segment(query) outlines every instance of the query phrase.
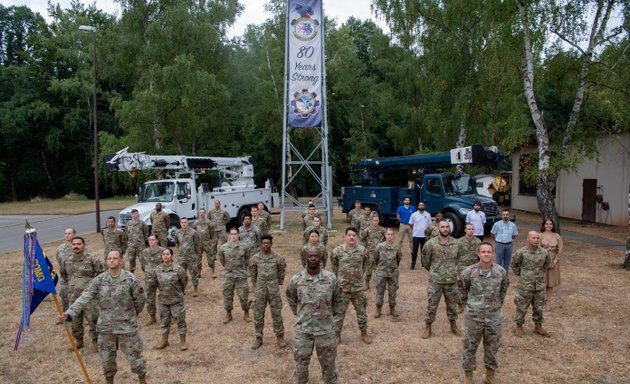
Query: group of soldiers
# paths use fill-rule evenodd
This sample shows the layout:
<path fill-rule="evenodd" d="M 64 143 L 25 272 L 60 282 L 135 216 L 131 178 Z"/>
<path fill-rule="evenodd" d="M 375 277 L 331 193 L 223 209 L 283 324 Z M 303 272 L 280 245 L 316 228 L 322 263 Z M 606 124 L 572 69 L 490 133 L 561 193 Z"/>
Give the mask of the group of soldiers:
<path fill-rule="evenodd" d="M 217 201 L 214 209 L 207 213 L 202 208 L 197 219 L 191 226 L 184 217 L 174 237 L 178 250 L 177 264 L 165 241 L 170 219 L 158 203 L 151 217 L 151 233 L 134 211 L 125 231 L 116 228 L 115 218 L 110 217 L 102 233 L 105 246 L 105 267 L 101 259 L 85 252 L 85 241 L 68 228 L 64 234 L 66 242 L 59 246 L 57 253 L 62 285 L 61 294 L 64 310 L 60 320 L 71 320 L 72 332 L 79 348 L 83 346 L 83 316 L 89 322 L 90 350 L 100 353 L 107 384 L 112 383 L 116 370 L 116 349 L 123 351 L 140 383 L 146 383 L 146 365 L 142 356 L 142 343 L 138 334 L 138 316 L 146 302 L 150 325 L 157 322 L 156 294 L 158 298 L 162 337 L 156 348 L 167 348 L 171 321 L 176 320 L 182 352 L 187 349 L 184 296 L 189 276 L 193 283 L 193 297 L 197 296 L 204 251 L 213 279 L 216 275 L 215 263 L 217 251 L 223 270 L 224 324 L 231 323 L 235 290 L 239 298 L 244 321 L 251 322 L 249 310 L 253 308 L 254 350 L 262 347 L 265 311 L 269 304 L 278 347 L 285 348 L 280 287 L 285 281 L 286 260 L 272 249 L 273 237 L 269 235 L 270 217 L 262 202 L 243 217 L 243 225 L 224 231 L 230 218 Z M 362 341 L 367 344 L 373 343 L 367 332 L 367 294 L 373 274 L 376 288 L 376 318 L 381 317 L 386 289 L 392 319 L 397 320 L 396 300 L 404 233 L 402 220 L 399 243 L 394 242 L 394 229 L 380 227 L 378 214 L 358 203 L 349 214 L 350 225 L 344 232 L 343 243 L 333 249 L 328 259 L 328 231 L 313 204 L 302 214 L 303 242 L 300 253 L 303 270 L 292 277 L 286 289 L 287 301 L 296 318 L 293 337 L 293 351 L 295 362 L 294 383 L 307 383 L 310 357 L 316 349 L 325 383 L 336 383 L 338 379 L 335 362 L 337 347 L 340 343 L 345 315 L 350 304 L 355 308 Z M 504 268 L 494 263 L 494 246 L 474 236 L 474 224 L 467 224 L 462 239 L 451 238 L 449 223 L 437 216 L 436 222 L 425 227 L 427 240 L 421 249 L 421 264 L 429 273 L 425 322 L 422 338 L 430 338 L 438 305 L 443 294 L 452 333 L 462 337 L 464 349 L 462 363 L 467 383 L 472 383 L 472 373 L 476 367 L 476 349 L 483 338 L 486 383 L 494 383 L 494 372 L 497 368 L 496 354 L 501 341 L 502 307 L 509 282 Z M 550 262 L 548 252 L 538 246 L 540 235 L 531 231 L 528 235 L 528 245 L 515 253 L 512 263 L 514 273 L 520 277 L 515 299 L 517 310 L 515 335 L 522 337 L 524 318 L 530 303 L 534 309 L 535 334 L 550 336 L 543 328 L 544 273 Z M 146 277 L 143 288 L 134 274 L 137 258 Z M 461 331 L 457 324 L 457 314 L 464 312 L 464 320 Z M 253 299 L 249 301 L 249 281 L 253 288 Z M 125 251 L 129 260 L 127 268 L 123 268 Z M 328 265 L 332 272 L 323 269 Z"/>

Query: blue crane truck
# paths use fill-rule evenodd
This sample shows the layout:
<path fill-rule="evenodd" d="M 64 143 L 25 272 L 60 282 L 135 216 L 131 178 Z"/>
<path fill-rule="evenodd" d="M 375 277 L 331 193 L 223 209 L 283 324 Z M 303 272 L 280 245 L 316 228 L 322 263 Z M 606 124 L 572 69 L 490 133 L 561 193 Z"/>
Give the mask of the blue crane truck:
<path fill-rule="evenodd" d="M 440 212 L 452 223 L 452 235 L 457 238 L 463 235 L 466 214 L 472 209 L 475 201 L 481 201 L 482 210 L 486 215 L 486 233 L 490 230 L 494 222 L 501 220 L 498 205 L 493 199 L 477 194 L 475 179 L 469 175 L 458 173 L 437 173 L 443 170 L 461 164 L 502 166 L 505 157 L 495 148 L 477 144 L 439 153 L 379 158 L 362 160 L 354 164 L 351 174 L 352 181 L 355 185 L 342 187 L 339 203 L 344 213 L 348 213 L 354 206 L 356 200 L 360 200 L 363 206 L 370 206 L 373 211 L 377 212 L 382 222 L 389 220 L 396 220 L 396 211 L 406 196 L 410 197 L 412 206 L 417 206 L 418 201 L 425 201 L 426 211 L 433 215 Z"/>

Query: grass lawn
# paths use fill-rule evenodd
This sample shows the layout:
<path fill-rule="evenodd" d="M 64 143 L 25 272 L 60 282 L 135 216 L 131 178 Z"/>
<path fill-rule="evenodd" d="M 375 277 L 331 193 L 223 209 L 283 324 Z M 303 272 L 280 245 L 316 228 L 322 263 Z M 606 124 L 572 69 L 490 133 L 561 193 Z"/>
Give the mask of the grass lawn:
<path fill-rule="evenodd" d="M 58 199 L 33 199 L 29 201 L 0 203 L 0 215 L 16 215 L 39 214 L 77 214 L 95 211 L 95 201 L 79 196 L 72 196 Z M 121 209 L 134 203 L 135 199 L 131 197 L 115 197 L 100 200 L 100 205 L 101 211 Z"/>

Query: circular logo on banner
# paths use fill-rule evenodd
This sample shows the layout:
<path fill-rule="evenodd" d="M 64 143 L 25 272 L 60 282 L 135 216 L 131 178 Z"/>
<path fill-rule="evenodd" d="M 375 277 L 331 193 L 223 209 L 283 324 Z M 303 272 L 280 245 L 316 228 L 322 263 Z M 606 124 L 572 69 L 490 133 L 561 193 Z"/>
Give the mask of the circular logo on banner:
<path fill-rule="evenodd" d="M 316 114 L 320 105 L 320 101 L 317 99 L 318 95 L 314 92 L 310 92 L 306 89 L 304 89 L 300 92 L 295 92 L 293 95 L 293 100 L 291 101 L 291 105 L 293 109 L 293 112 L 303 118 L 307 118 L 311 116 Z"/>
<path fill-rule="evenodd" d="M 293 36 L 302 41 L 309 41 L 313 39 L 317 36 L 319 24 L 320 24 L 318 20 L 312 18 L 307 13 L 306 15 L 297 19 L 292 20 L 290 24 L 294 27 Z"/>

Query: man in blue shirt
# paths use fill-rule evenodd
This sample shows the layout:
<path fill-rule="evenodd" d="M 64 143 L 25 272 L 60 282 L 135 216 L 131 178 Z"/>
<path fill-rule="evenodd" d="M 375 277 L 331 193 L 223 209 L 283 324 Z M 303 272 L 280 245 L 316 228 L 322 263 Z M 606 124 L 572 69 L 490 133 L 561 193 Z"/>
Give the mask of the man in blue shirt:
<path fill-rule="evenodd" d="M 491 233 L 496 243 L 496 263 L 500 265 L 508 272 L 512 255 L 512 241 L 518 234 L 516 225 L 510 221 L 510 211 L 507 209 L 503 209 L 502 214 L 502 221 L 496 222 L 492 228 Z"/>
<path fill-rule="evenodd" d="M 410 197 L 405 197 L 402 204 L 397 210 L 396 217 L 400 224 L 399 227 L 399 238 L 398 247 L 402 250 L 403 242 L 406 236 L 411 249 L 412 243 L 412 232 L 411 227 L 409 224 L 409 220 L 415 209 L 410 206 Z"/>

